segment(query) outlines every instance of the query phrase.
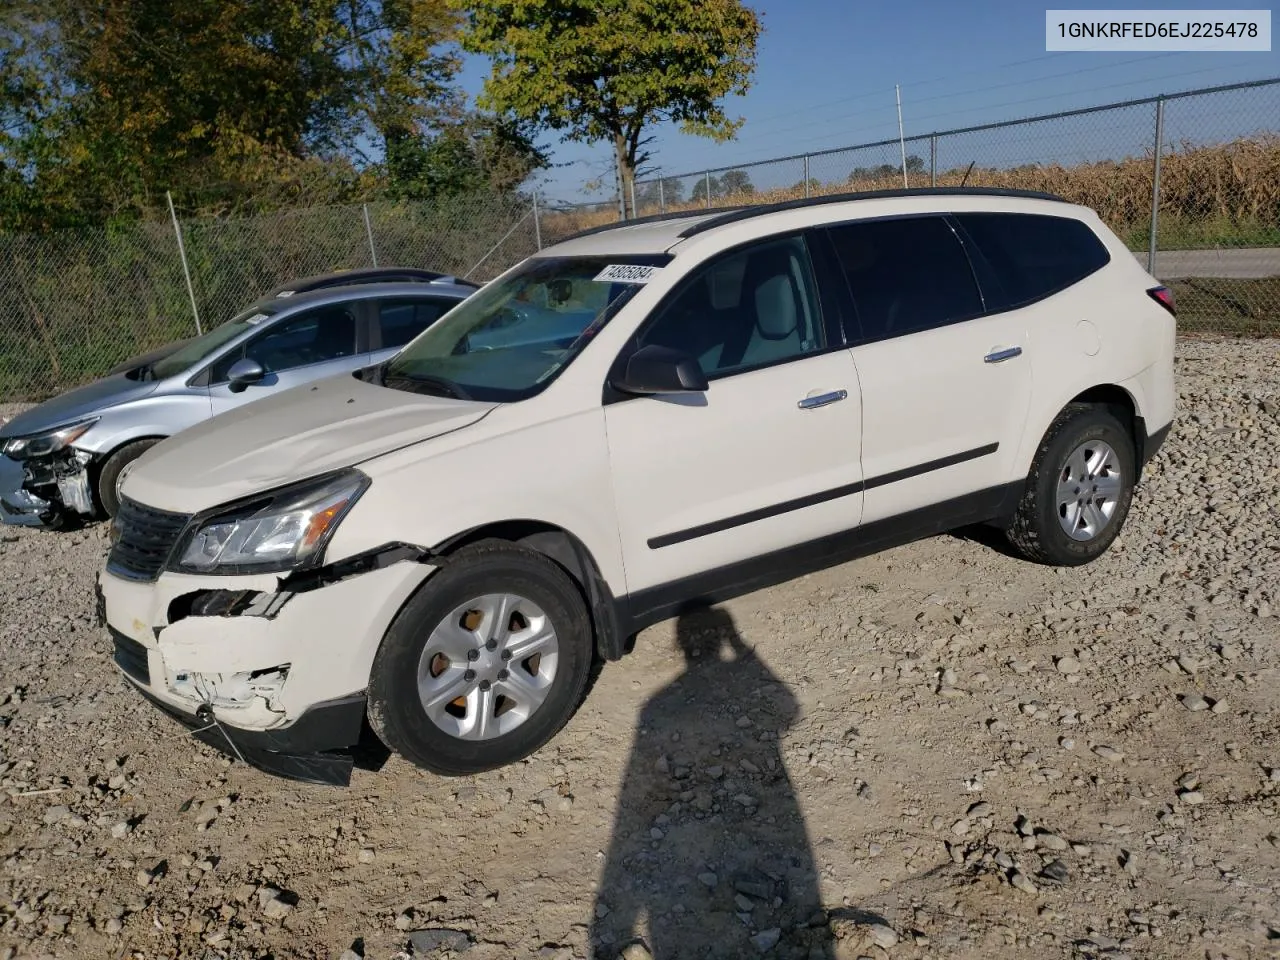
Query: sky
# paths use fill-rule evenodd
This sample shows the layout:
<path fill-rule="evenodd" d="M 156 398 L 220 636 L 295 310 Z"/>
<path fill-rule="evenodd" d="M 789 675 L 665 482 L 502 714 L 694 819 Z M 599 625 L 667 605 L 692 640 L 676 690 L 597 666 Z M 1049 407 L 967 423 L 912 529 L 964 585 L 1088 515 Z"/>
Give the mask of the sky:
<path fill-rule="evenodd" d="M 653 165 L 664 177 L 897 137 L 895 83 L 900 85 L 905 136 L 1280 75 L 1280 50 L 1244 53 L 1054 52 L 1045 51 L 1045 5 L 1009 0 L 919 0 L 889 3 L 854 3 L 849 0 L 757 0 L 748 4 L 762 15 L 764 30 L 758 45 L 756 78 L 747 96 L 730 98 L 728 112 L 746 119 L 735 140 L 723 143 L 686 135 L 670 124 L 654 127 Z M 988 135 L 948 138 L 939 149 L 939 167 L 969 163 L 1096 159 L 1140 150 L 1152 107 Z M 1168 107 L 1165 139 L 1210 137 L 1214 126 L 1230 135 L 1276 125 L 1280 112 L 1280 87 L 1222 99 L 1221 110 L 1203 100 Z M 559 166 L 542 174 L 539 190 L 550 199 L 569 202 L 606 200 L 613 189 L 612 154 L 606 145 L 563 144 L 550 132 L 539 139 Z M 900 162 L 895 147 L 813 159 L 809 175 L 824 179 L 847 176 L 846 168 Z M 802 162 L 750 170 L 758 188 L 802 181 Z M 489 68 L 486 59 L 468 58 L 460 81 L 470 94 L 478 93 Z M 1195 9 L 1241 9 L 1259 4 L 1212 4 L 1202 0 Z M 1131 9 L 1141 4 L 1107 4 L 1094 1 L 1081 9 Z M 593 194 L 584 185 L 603 178 L 606 186 Z M 907 148 L 927 157 L 928 141 Z M 1193 9 L 1183 4 L 1169 4 L 1164 9 Z"/>

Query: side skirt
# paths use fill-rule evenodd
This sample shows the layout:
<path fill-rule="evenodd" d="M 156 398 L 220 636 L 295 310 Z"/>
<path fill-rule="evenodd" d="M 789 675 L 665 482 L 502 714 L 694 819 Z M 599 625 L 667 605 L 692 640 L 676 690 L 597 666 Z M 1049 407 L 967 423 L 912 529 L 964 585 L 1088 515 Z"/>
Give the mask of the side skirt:
<path fill-rule="evenodd" d="M 617 599 L 618 617 L 624 635 L 630 635 L 679 613 L 685 606 L 717 603 L 867 555 L 964 526 L 1003 519 L 1010 515 L 1021 497 L 1024 485 L 1020 480 L 891 517 L 802 544 L 650 588 Z"/>

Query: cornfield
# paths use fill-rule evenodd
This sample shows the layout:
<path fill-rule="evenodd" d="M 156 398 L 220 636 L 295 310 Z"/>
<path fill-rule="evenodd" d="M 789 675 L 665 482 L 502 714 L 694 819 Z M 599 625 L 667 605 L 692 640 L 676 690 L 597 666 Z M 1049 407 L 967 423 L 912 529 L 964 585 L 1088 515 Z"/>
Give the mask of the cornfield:
<path fill-rule="evenodd" d="M 1182 145 L 1162 156 L 1160 212 L 1162 245 L 1191 249 L 1213 246 L 1280 245 L 1280 135 L 1268 134 L 1211 146 Z M 1067 166 L 1057 163 L 1000 169 L 992 167 L 957 168 L 937 172 L 937 186 L 983 186 L 1048 192 L 1095 209 L 1107 224 L 1136 249 L 1146 245 L 1149 235 L 1153 179 L 1151 155 Z M 844 192 L 902 188 L 902 173 L 895 171 L 887 175 L 851 177 L 840 182 L 810 182 L 807 195 L 803 182 L 795 187 L 715 196 L 712 206 L 769 203 Z M 549 235 L 558 236 L 617 220 L 616 208 L 551 211 L 544 219 L 544 229 Z M 663 206 L 667 210 L 692 210 L 708 205 L 701 199 Z M 907 173 L 910 186 L 929 187 L 930 173 Z M 657 213 L 657 208 L 641 208 L 640 214 Z"/>

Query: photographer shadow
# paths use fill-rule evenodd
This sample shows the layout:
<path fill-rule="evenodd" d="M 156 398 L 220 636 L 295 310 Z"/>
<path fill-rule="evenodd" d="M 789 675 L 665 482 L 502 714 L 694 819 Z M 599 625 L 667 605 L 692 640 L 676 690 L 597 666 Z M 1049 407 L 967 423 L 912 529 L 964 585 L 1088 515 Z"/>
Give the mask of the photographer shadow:
<path fill-rule="evenodd" d="M 799 715 L 796 698 L 745 643 L 726 610 L 715 608 L 681 613 L 676 626 L 677 641 L 685 662 L 685 671 L 648 701 L 641 712 L 618 804 L 592 920 L 591 941 L 597 959 L 613 960 L 631 943 L 641 940 L 655 960 L 690 957 L 735 958 L 762 954 L 803 960 L 834 957 L 813 853 L 797 797 L 783 761 L 779 740 Z"/>

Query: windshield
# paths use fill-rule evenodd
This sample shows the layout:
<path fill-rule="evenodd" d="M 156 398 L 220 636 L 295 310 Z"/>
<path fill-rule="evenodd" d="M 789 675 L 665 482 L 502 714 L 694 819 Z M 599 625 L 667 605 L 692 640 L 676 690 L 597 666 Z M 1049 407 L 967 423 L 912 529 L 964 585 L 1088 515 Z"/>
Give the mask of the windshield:
<path fill-rule="evenodd" d="M 152 364 L 150 368 L 150 379 L 159 380 L 178 375 L 192 366 L 207 358 L 218 349 L 271 315 L 271 310 L 255 307 L 193 339 L 173 353 Z"/>
<path fill-rule="evenodd" d="M 646 256 L 530 258 L 515 272 L 482 288 L 411 342 L 385 367 L 385 386 L 487 401 L 516 401 L 536 394 L 576 356 L 598 330 L 642 287 L 637 283 L 595 279 L 609 266 L 620 265 L 659 267 L 671 258 L 662 254 Z M 646 271 L 629 271 L 642 277 Z M 613 271 L 616 277 L 628 271 Z"/>

